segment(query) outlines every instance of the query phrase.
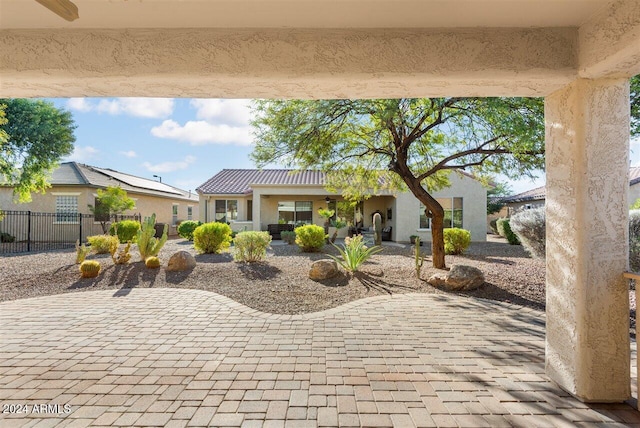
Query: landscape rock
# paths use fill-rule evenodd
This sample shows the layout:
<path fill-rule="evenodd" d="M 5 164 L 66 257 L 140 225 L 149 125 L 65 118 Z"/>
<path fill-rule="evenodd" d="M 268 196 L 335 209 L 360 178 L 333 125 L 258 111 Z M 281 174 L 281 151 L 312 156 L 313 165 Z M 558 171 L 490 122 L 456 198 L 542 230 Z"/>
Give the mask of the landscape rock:
<path fill-rule="evenodd" d="M 178 251 L 171 256 L 167 266 L 166 271 L 184 271 L 193 269 L 196 265 L 196 261 L 194 257 L 189 252 L 185 251 Z"/>
<path fill-rule="evenodd" d="M 447 274 L 445 273 L 437 273 L 433 275 L 426 281 L 430 284 L 435 287 L 440 287 L 444 286 L 447 278 Z"/>
<path fill-rule="evenodd" d="M 431 276 L 427 282 L 433 286 L 438 287 L 442 287 L 449 291 L 468 291 L 473 290 L 484 284 L 485 280 L 483 272 L 479 269 L 475 267 L 464 265 L 453 265 L 448 273 L 437 273 Z"/>
<path fill-rule="evenodd" d="M 322 259 L 323 260 L 318 260 L 312 263 L 311 268 L 309 274 L 309 278 L 313 280 L 322 280 L 334 277 L 339 273 L 337 264 L 334 260 Z"/>

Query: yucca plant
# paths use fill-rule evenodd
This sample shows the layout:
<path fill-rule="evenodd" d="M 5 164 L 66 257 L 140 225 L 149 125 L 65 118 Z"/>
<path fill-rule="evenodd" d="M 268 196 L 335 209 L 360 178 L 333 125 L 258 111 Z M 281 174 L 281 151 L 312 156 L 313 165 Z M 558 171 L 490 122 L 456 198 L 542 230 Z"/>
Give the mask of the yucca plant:
<path fill-rule="evenodd" d="M 357 235 L 352 238 L 347 237 L 344 244 L 342 244 L 342 248 L 334 244 L 332 244 L 340 253 L 341 257 L 331 255 L 327 255 L 330 257 L 346 270 L 350 272 L 356 272 L 361 265 L 373 255 L 382 251 L 382 247 L 378 246 L 368 247 L 364 244 L 362 235 Z"/>

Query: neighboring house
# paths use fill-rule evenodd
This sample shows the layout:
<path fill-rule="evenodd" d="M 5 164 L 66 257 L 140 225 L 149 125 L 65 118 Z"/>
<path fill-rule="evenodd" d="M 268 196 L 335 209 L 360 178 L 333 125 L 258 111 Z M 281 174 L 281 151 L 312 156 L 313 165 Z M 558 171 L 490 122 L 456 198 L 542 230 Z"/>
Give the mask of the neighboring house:
<path fill-rule="evenodd" d="M 411 235 L 416 235 L 427 241 L 431 240 L 430 220 L 424 216 L 424 208 L 411 193 L 405 192 L 394 194 L 390 192 L 381 192 L 358 204 L 355 208 L 347 209 L 340 195 L 330 193 L 325 188 L 325 174 L 319 171 L 296 171 L 284 169 L 224 169 L 196 189 L 200 196 L 200 221 L 206 222 L 217 221 L 229 222 L 233 230 L 268 230 L 270 224 L 310 224 L 323 225 L 325 220 L 318 215 L 318 208 L 337 209 L 337 216 L 352 224 L 358 223 L 365 228 L 371 228 L 373 213 L 381 213 L 384 228 L 391 227 L 391 241 L 408 242 Z M 486 237 L 486 190 L 481 183 L 466 174 L 451 173 L 451 187 L 433 193 L 434 197 L 443 205 L 447 213 L 446 220 L 454 226 L 470 230 L 474 241 L 484 241 Z M 348 233 L 346 228 L 340 231 L 338 236 L 343 237 Z"/>
<path fill-rule="evenodd" d="M 546 192 L 546 187 L 542 186 L 519 194 L 500 199 L 505 204 L 505 208 L 500 213 L 502 217 L 509 217 L 523 210 L 541 207 L 545 206 Z M 640 167 L 631 167 L 629 171 L 628 205 L 632 205 L 636 200 L 640 198 Z"/>
<path fill-rule="evenodd" d="M 56 213 L 54 224 L 62 227 L 66 223 L 77 223 L 76 218 L 67 214 L 91 214 L 88 205 L 96 205 L 97 189 L 104 189 L 110 186 L 120 186 L 135 202 L 135 208 L 124 213 L 125 215 L 140 214 L 143 218 L 155 213 L 157 222 L 170 224 L 170 234 L 176 234 L 176 222 L 198 218 L 198 198 L 197 194 L 155 181 L 108 169 L 100 168 L 74 162 L 65 162 L 53 171 L 49 181 L 51 185 L 44 194 L 32 194 L 32 203 L 14 203 L 13 188 L 8 186 L 0 186 L 0 209 L 7 211 L 26 211 Z"/>

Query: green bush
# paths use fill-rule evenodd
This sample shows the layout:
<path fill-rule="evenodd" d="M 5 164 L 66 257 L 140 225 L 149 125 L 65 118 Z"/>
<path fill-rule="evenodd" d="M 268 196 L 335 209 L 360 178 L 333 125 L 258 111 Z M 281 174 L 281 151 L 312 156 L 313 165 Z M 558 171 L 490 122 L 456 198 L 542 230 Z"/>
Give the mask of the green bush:
<path fill-rule="evenodd" d="M 502 218 L 497 220 L 497 225 L 498 233 L 502 236 L 506 238 L 510 245 L 519 245 L 520 242 L 516 234 L 512 230 L 510 226 L 510 220 L 507 218 Z"/>
<path fill-rule="evenodd" d="M 546 230 L 545 213 L 544 206 L 540 208 L 525 210 L 516 214 L 510 219 L 509 226 L 516 235 L 527 251 L 534 258 L 544 259 L 546 250 Z"/>
<path fill-rule="evenodd" d="M 109 234 L 113 236 L 116 235 L 116 229 L 118 238 L 121 243 L 128 242 L 135 242 L 137 237 L 137 233 L 141 226 L 139 221 L 132 220 L 124 220 L 116 223 L 112 223 L 109 230 Z"/>
<path fill-rule="evenodd" d="M 119 245 L 119 241 L 117 236 L 104 235 L 96 235 L 87 237 L 87 241 L 91 246 L 92 251 L 97 254 L 109 254 L 114 245 L 117 247 Z"/>
<path fill-rule="evenodd" d="M 11 243 L 15 242 L 15 237 L 8 233 L 4 232 L 0 232 L 0 243 Z"/>
<path fill-rule="evenodd" d="M 273 239 L 268 232 L 248 231 L 243 232 L 239 232 L 233 240 L 235 248 L 234 257 L 235 261 L 250 262 L 255 262 L 261 260 L 266 254 L 266 250 Z"/>
<path fill-rule="evenodd" d="M 640 210 L 631 210 L 629 213 L 629 266 L 631 271 L 636 272 L 640 272 Z"/>
<path fill-rule="evenodd" d="M 356 272 L 360 266 L 362 264 L 374 254 L 382 251 L 382 247 L 378 246 L 374 246 L 369 248 L 364 244 L 362 235 L 357 235 L 352 238 L 347 237 L 344 244 L 342 244 L 342 248 L 332 244 L 339 251 L 341 256 L 340 258 L 332 255 L 328 255 L 346 270 L 352 272 Z"/>
<path fill-rule="evenodd" d="M 200 225 L 193 231 L 194 246 L 197 251 L 201 253 L 218 253 L 230 247 L 232 230 L 226 223 L 215 222 L 211 222 Z"/>
<path fill-rule="evenodd" d="M 324 231 L 323 227 L 315 225 L 303 225 L 295 228 L 296 238 L 295 243 L 300 247 L 303 252 L 313 252 L 321 250 L 325 244 L 325 239 L 329 236 Z"/>
<path fill-rule="evenodd" d="M 444 234 L 445 254 L 456 255 L 462 254 L 469 246 L 471 242 L 471 235 L 470 231 L 464 229 L 456 228 L 445 228 L 443 232 Z"/>
<path fill-rule="evenodd" d="M 296 235 L 297 234 L 293 231 L 282 231 L 281 234 L 281 239 L 288 244 L 292 244 L 295 243 Z"/>
<path fill-rule="evenodd" d="M 203 224 L 199 221 L 188 220 L 180 223 L 177 230 L 179 235 L 185 239 L 190 240 L 188 241 L 193 241 L 193 233 L 196 228 Z"/>

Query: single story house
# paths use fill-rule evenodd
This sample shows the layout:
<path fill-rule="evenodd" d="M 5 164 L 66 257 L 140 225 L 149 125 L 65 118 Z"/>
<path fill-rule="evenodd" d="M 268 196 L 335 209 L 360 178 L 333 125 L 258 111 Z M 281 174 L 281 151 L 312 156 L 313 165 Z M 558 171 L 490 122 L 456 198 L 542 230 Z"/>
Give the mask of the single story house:
<path fill-rule="evenodd" d="M 546 196 L 546 186 L 542 186 L 515 195 L 502 198 L 501 201 L 505 206 L 496 217 L 509 217 L 521 211 L 540 207 L 544 207 Z M 640 198 L 640 167 L 630 167 L 629 172 L 628 205 L 630 205 Z"/>
<path fill-rule="evenodd" d="M 228 222 L 234 231 L 249 230 L 270 230 L 270 225 L 285 224 L 309 224 L 324 225 L 324 219 L 318 215 L 318 208 L 328 208 L 336 211 L 336 216 L 350 224 L 372 229 L 373 213 L 381 213 L 384 228 L 391 228 L 391 240 L 398 242 L 409 242 L 411 234 L 427 241 L 431 240 L 430 218 L 425 217 L 420 201 L 408 192 L 380 192 L 359 203 L 354 207 L 347 204 L 340 194 L 331 193 L 325 189 L 325 173 L 318 171 L 299 171 L 284 169 L 223 169 L 196 189 L 201 200 L 199 218 L 201 222 L 221 221 Z M 448 226 L 464 228 L 471 231 L 473 241 L 486 241 L 486 190 L 482 184 L 465 173 L 451 173 L 451 186 L 432 194 L 445 208 Z M 339 231 L 338 237 L 346 237 L 347 227 Z"/>
<path fill-rule="evenodd" d="M 78 221 L 74 214 L 90 214 L 89 205 L 96 206 L 97 190 L 112 186 L 118 186 L 125 190 L 130 198 L 135 201 L 135 208 L 122 214 L 129 215 L 137 214 L 143 218 L 155 213 L 157 222 L 170 224 L 169 233 L 176 234 L 176 224 L 181 220 L 198 219 L 199 199 L 197 194 L 174 187 L 167 184 L 109 169 L 96 167 L 75 162 L 65 162 L 53 171 L 49 181 L 51 185 L 44 194 L 32 194 L 32 201 L 28 203 L 15 203 L 12 186 L 0 186 L 0 211 L 29 211 L 43 213 L 56 213 L 51 218 L 52 225 L 45 225 L 59 238 L 59 232 L 50 227 L 67 228 L 74 234 Z M 103 233 L 96 221 L 96 227 L 92 227 L 92 231 L 84 233 Z M 17 235 L 8 230 L 4 232 Z"/>

